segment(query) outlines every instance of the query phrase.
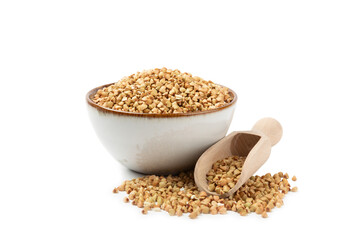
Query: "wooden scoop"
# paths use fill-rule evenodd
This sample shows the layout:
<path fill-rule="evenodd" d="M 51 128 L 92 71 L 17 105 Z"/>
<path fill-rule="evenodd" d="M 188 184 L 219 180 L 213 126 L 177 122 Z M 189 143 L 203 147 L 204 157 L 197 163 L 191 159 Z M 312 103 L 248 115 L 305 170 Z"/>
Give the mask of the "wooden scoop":
<path fill-rule="evenodd" d="M 251 131 L 239 131 L 233 132 L 216 143 L 203 153 L 196 163 L 194 174 L 195 183 L 201 191 L 204 191 L 208 194 L 216 195 L 222 197 L 227 197 L 233 195 L 266 161 L 270 157 L 271 147 L 278 143 L 282 136 L 282 128 L 279 122 L 272 118 L 263 118 L 254 125 Z M 235 186 L 226 193 L 221 195 L 214 192 L 209 191 L 206 175 L 216 161 L 226 158 L 234 155 L 246 157 L 239 180 L 238 181 Z"/>

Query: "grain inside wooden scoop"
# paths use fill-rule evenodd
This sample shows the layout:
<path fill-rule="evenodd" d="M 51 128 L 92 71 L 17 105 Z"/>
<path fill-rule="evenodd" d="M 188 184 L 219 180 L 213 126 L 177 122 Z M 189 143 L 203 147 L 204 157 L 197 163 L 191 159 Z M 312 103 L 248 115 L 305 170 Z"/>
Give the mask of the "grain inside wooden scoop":
<path fill-rule="evenodd" d="M 242 167 L 245 161 L 245 157 L 235 156 L 230 156 L 230 157 L 216 161 L 212 166 L 212 167 L 209 171 L 206 176 L 208 183 L 208 187 L 209 191 L 214 192 L 218 194 L 223 194 L 228 192 L 232 188 L 233 188 L 239 179 L 240 175 L 241 175 Z"/>

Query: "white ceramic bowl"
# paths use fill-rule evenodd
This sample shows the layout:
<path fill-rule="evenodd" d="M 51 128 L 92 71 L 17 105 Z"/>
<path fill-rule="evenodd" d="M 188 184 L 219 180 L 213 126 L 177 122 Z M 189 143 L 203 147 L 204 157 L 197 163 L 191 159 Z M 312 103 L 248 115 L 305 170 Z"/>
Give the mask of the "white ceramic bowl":
<path fill-rule="evenodd" d="M 155 114 L 133 113 L 109 109 L 96 104 L 91 100 L 98 89 L 111 85 L 112 84 L 108 84 L 89 91 L 86 97 L 90 119 L 96 132 L 102 143 L 114 158 L 128 168 L 135 171 L 147 174 L 167 174 L 174 173 L 192 168 L 196 163 L 197 160 L 206 149 L 225 136 L 231 123 L 237 98 L 235 92 L 229 89 L 233 97 L 232 102 L 220 108 L 206 111 L 189 113 L 169 114 Z"/>

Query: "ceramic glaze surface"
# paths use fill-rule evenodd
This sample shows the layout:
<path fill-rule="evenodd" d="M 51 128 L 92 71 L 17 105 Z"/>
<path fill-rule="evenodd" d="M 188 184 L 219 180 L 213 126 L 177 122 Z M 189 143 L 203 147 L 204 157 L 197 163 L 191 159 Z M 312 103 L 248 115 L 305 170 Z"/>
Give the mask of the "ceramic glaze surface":
<path fill-rule="evenodd" d="M 114 158 L 128 168 L 135 171 L 147 174 L 165 174 L 174 173 L 192 168 L 195 164 L 197 160 L 206 149 L 225 136 L 227 132 L 231 122 L 235 108 L 235 103 L 230 106 L 215 112 L 210 112 L 205 114 L 193 115 L 178 117 L 162 117 L 158 118 L 142 117 L 100 111 L 95 107 L 88 104 L 88 110 L 90 118 L 97 135 L 102 143 Z"/>

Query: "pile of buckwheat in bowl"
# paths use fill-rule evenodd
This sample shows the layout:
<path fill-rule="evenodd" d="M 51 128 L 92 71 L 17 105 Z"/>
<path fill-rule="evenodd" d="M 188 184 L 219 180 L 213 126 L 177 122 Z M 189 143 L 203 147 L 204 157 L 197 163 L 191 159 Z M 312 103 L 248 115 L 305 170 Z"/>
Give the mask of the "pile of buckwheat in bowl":
<path fill-rule="evenodd" d="M 189 213 L 191 219 L 197 218 L 201 214 L 225 214 L 229 211 L 233 211 L 245 216 L 252 212 L 259 214 L 264 218 L 268 217 L 268 213 L 275 207 L 280 208 L 283 204 L 283 198 L 289 191 L 296 192 L 298 187 L 291 188 L 288 174 L 280 172 L 273 175 L 269 173 L 262 176 L 252 176 L 234 195 L 227 198 L 221 198 L 218 196 L 208 195 L 203 191 L 199 191 L 194 181 L 193 172 L 182 172 L 177 175 L 162 176 L 150 175 L 130 180 L 127 180 L 113 190 L 114 194 L 124 191 L 129 195 L 123 199 L 127 203 L 132 201 L 132 204 L 142 209 L 142 214 L 147 214 L 149 210 L 158 211 L 164 210 L 171 216 L 181 216 L 185 213 Z M 228 191 L 228 189 L 235 185 L 241 172 L 241 168 L 245 160 L 245 157 L 233 156 L 215 162 L 212 166 L 207 175 L 209 189 L 220 193 Z M 295 176 L 292 176 L 293 181 L 297 180 Z"/>
<path fill-rule="evenodd" d="M 165 68 L 157 69 L 147 70 L 133 74 L 120 80 L 116 83 L 98 90 L 94 96 L 93 101 L 100 106 L 116 110 L 139 113 L 168 114 L 184 113 L 211 110 L 221 107 L 231 102 L 233 98 L 227 88 L 216 84 L 210 81 L 206 81 L 201 78 L 188 73 L 183 73 L 178 70 L 172 70 Z"/>

